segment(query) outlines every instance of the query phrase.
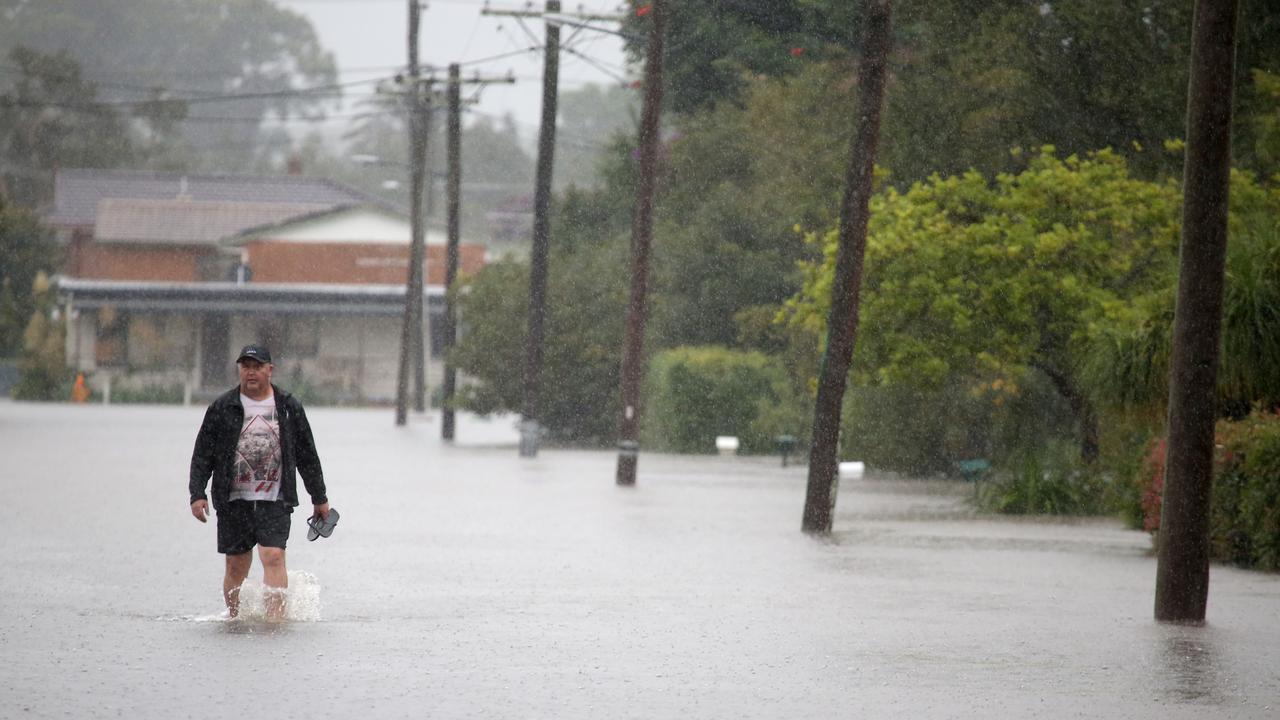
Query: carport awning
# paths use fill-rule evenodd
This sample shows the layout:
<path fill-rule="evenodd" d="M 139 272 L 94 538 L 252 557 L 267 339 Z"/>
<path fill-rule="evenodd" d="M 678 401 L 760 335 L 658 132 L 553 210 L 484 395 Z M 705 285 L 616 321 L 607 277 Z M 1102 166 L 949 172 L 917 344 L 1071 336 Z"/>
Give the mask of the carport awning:
<path fill-rule="evenodd" d="M 313 315 L 394 315 L 404 313 L 405 286 L 391 285 L 282 284 L 218 282 L 145 282 L 94 280 L 60 277 L 55 280 L 61 300 L 81 309 L 91 309 L 109 306 L 119 310 L 138 310 L 189 313 L 259 313 Z M 443 303 L 443 288 L 427 287 L 424 292 L 425 299 L 432 305 Z"/>

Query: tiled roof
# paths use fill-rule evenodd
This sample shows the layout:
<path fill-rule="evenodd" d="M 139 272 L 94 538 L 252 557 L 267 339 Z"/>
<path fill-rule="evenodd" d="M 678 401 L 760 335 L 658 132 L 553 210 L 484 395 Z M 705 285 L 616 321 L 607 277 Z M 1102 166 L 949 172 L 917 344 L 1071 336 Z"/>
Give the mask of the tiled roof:
<path fill-rule="evenodd" d="M 375 197 L 331 180 L 299 176 L 211 175 L 122 170 L 63 169 L 57 172 L 55 179 L 55 205 L 48 219 L 52 225 L 64 227 L 91 227 L 98 218 L 99 202 L 112 199 L 161 200 L 188 199 L 199 202 L 290 204 L 327 207 L 357 204 L 372 204 L 400 213 L 402 209 Z"/>
<path fill-rule="evenodd" d="M 331 209 L 328 204 L 286 203 L 177 200 L 119 199 L 106 198 L 98 203 L 94 234 L 96 241 L 187 244 L 211 244 L 247 229 Z"/>

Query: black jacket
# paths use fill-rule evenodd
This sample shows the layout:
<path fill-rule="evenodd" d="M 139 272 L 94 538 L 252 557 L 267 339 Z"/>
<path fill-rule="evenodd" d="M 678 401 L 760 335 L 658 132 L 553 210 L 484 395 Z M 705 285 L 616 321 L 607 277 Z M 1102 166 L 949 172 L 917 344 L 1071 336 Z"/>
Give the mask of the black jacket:
<path fill-rule="evenodd" d="M 208 408 L 195 442 L 190 468 L 189 485 L 190 503 L 206 498 L 206 484 L 212 474 L 212 503 L 215 510 L 222 511 L 229 501 L 237 446 L 244 419 L 244 408 L 240 400 L 240 388 L 236 387 L 215 399 Z M 301 403 L 292 396 L 272 385 L 280 433 L 282 466 L 281 481 L 282 498 L 291 506 L 299 505 L 296 483 L 297 473 L 302 474 L 305 487 L 314 505 L 327 502 L 323 473 L 311 430 Z"/>

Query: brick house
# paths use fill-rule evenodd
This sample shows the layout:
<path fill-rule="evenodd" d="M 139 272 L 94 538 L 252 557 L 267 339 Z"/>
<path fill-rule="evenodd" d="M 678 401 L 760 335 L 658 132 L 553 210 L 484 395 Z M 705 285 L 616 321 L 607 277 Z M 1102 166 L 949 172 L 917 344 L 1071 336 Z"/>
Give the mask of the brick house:
<path fill-rule="evenodd" d="M 54 206 L 47 219 L 67 248 L 64 272 L 57 278 L 61 308 L 69 319 L 66 350 L 68 365 L 84 373 L 96 389 L 182 386 L 187 395 L 210 396 L 234 384 L 234 352 L 252 340 L 269 343 L 275 357 L 277 380 L 284 386 L 304 384 L 336 399 L 358 402 L 386 402 L 394 397 L 411 229 L 402 209 L 332 181 L 296 176 L 188 175 L 173 173 L 65 169 L 56 176 Z M 445 236 L 428 229 L 424 301 L 427 384 L 431 385 L 441 372 L 440 318 L 443 312 Z M 484 265 L 484 247 L 464 241 L 460 249 L 460 271 L 473 272 Z"/>

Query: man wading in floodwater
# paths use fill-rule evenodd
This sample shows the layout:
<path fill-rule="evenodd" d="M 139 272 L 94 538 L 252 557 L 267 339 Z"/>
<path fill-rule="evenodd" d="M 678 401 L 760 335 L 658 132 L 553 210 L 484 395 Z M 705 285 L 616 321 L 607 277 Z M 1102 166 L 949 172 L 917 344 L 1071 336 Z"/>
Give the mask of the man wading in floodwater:
<path fill-rule="evenodd" d="M 197 436 L 191 462 L 189 485 L 191 515 L 206 523 L 210 505 L 204 489 L 212 474 L 213 509 L 217 512 L 217 550 L 225 555 L 224 598 L 231 618 L 239 613 L 239 590 L 252 565 L 252 549 L 256 543 L 264 571 L 267 620 L 276 621 L 284 619 L 284 594 L 288 583 L 285 554 L 293 508 L 299 504 L 295 477 L 300 472 L 314 507 L 314 514 L 327 519 L 330 512 L 323 475 L 312 432 L 300 401 L 271 384 L 272 366 L 270 352 L 262 345 L 247 345 L 238 355 L 239 385 L 211 402 Z"/>

